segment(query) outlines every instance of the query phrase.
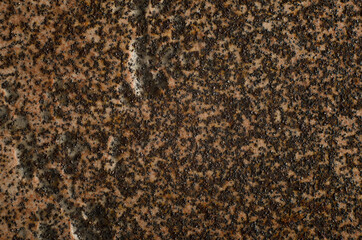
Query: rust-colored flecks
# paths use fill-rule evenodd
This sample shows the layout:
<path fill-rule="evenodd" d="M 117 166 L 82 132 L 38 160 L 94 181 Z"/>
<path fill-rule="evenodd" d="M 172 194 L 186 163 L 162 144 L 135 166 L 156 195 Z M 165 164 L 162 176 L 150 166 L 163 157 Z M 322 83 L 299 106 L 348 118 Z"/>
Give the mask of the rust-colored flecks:
<path fill-rule="evenodd" d="M 362 235 L 360 214 L 361 188 L 360 135 L 361 43 L 360 4 L 356 1 L 229 1 L 79 0 L 53 1 L 5 0 L 0 2 L 0 239 L 301 239 L 359 239 Z"/>

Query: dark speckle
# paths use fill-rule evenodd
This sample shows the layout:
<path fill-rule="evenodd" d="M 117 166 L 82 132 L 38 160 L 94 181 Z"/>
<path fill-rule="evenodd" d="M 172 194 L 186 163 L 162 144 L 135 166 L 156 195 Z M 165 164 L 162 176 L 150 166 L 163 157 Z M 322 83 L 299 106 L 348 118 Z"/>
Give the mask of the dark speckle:
<path fill-rule="evenodd" d="M 360 217 L 360 87 L 360 4 L 357 0 L 315 1 L 210 1 L 134 0 L 128 1 L 69 0 L 65 1 L 2 1 L 0 9 L 0 190 L 0 239 L 241 239 L 357 239 L 361 236 Z"/>

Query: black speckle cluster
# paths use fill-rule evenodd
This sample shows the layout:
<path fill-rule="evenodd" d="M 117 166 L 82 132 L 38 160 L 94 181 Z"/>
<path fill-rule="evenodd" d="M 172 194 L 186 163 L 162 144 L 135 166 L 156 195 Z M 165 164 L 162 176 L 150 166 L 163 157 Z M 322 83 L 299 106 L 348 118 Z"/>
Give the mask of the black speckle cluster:
<path fill-rule="evenodd" d="M 250 1 L 244 0 L 63 0 L 1 0 L 0 5 L 0 239 L 92 240 L 125 239 L 358 239 L 362 238 L 361 217 L 361 111 L 362 45 L 361 2 L 357 0 Z"/>

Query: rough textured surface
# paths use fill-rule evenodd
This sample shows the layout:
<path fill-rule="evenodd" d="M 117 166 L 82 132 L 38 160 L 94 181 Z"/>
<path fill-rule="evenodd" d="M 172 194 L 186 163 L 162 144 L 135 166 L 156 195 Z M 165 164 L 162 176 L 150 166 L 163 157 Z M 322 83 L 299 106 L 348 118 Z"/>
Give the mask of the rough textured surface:
<path fill-rule="evenodd" d="M 315 1 L 237 1 L 135 0 L 131 1 L 83 0 L 1 0 L 0 8 L 0 239 L 236 239 L 358 239 L 362 236 L 361 221 L 362 198 L 361 185 L 361 39 L 362 35 L 361 0 Z"/>

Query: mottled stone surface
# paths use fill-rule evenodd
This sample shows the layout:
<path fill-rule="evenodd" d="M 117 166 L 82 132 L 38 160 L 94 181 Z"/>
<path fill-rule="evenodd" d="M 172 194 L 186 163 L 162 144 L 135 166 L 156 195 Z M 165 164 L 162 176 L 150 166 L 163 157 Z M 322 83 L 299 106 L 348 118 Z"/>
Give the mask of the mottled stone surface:
<path fill-rule="evenodd" d="M 0 0 L 0 239 L 78 239 L 82 240 L 135 239 L 358 239 L 362 237 L 361 220 L 362 201 L 361 180 L 361 41 L 362 37 L 361 0 L 264 1 L 172 0 L 113 0 Z"/>

